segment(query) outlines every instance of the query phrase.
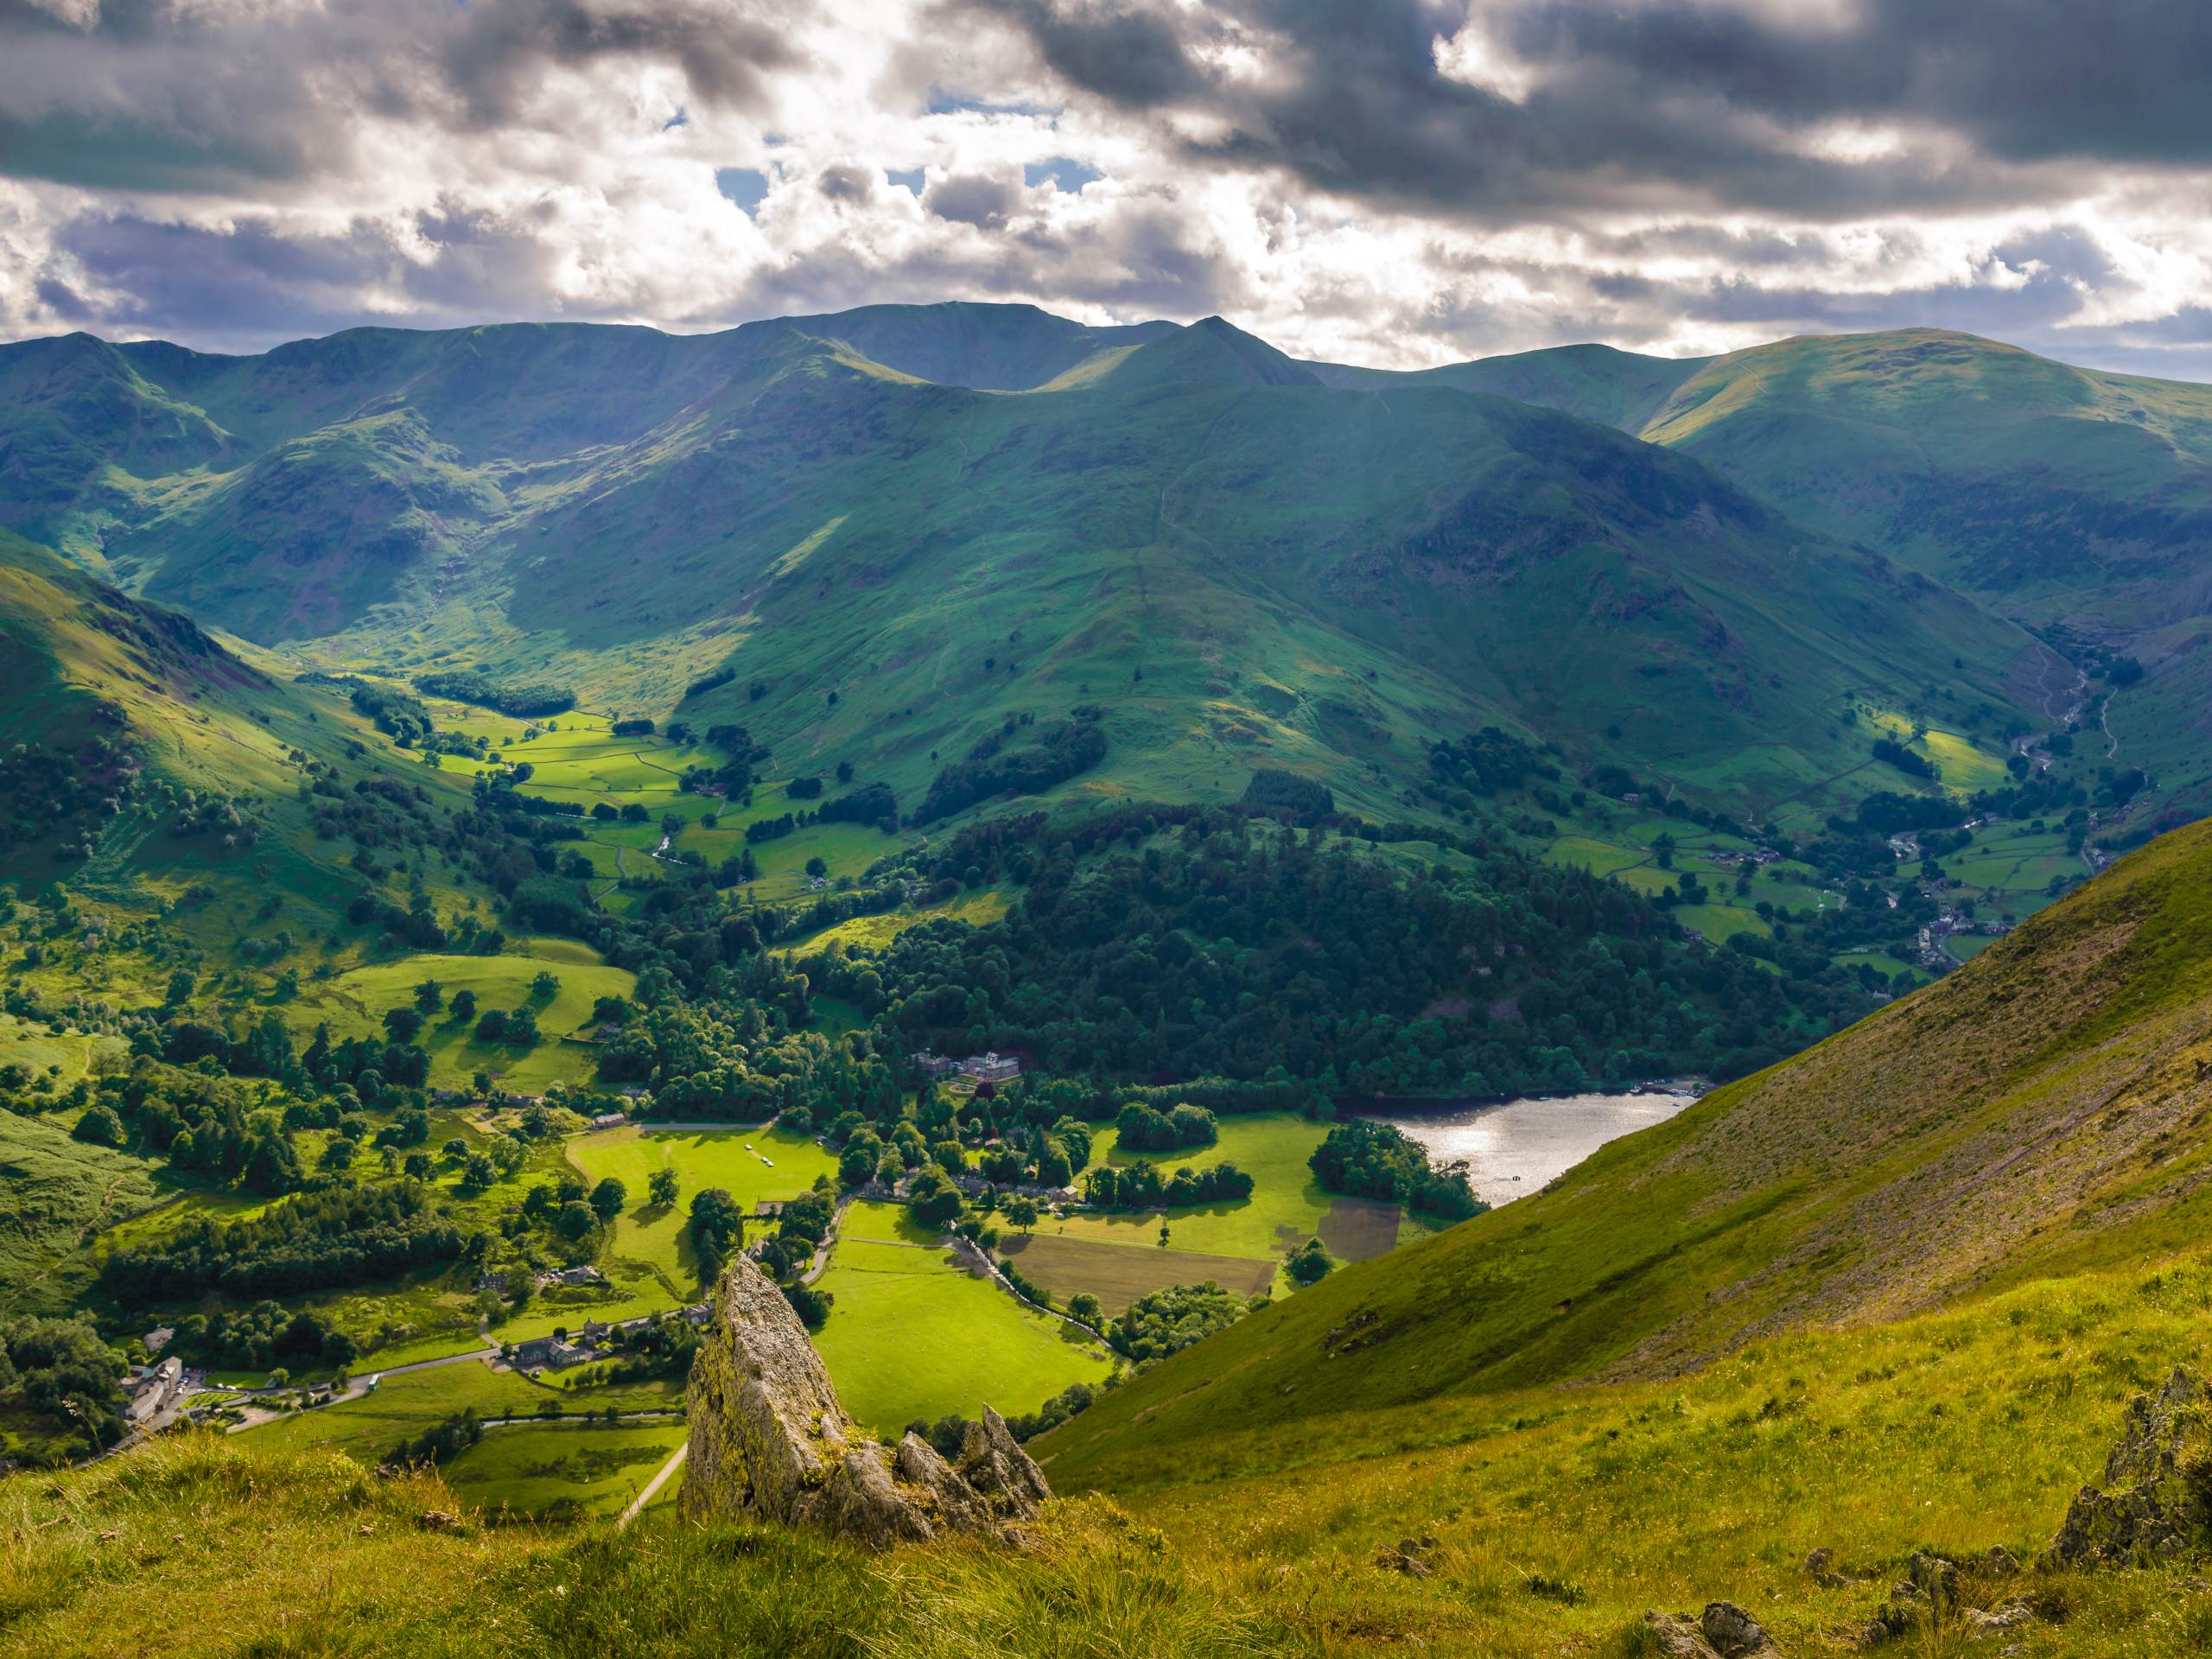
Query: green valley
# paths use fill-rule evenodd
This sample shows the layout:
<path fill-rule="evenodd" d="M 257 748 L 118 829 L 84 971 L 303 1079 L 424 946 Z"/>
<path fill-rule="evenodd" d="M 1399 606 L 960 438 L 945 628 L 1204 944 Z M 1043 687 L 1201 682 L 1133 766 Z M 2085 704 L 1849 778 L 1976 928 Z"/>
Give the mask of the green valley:
<path fill-rule="evenodd" d="M 1783 346 L 1681 365 L 1585 349 L 1397 375 L 1299 362 L 1220 321 L 1093 327 L 1021 306 L 875 307 L 690 336 L 570 324 L 351 332 L 245 357 L 80 338 L 0 346 L 11 493 L 0 543 L 0 1160 L 16 1224 L 0 1261 L 0 1497 L 20 1547 L 0 1570 L 0 1650 L 110 1652 L 126 1621 L 213 1616 L 196 1512 L 219 1513 L 250 1605 L 302 1605 L 423 1651 L 955 1653 L 1688 1652 L 1647 1609 L 1736 1605 L 1794 1651 L 1837 1646 L 1888 1618 L 1901 1652 L 2127 1653 L 2134 1630 L 2201 1630 L 2179 1556 L 2102 1574 L 2041 1552 L 2138 1392 L 2196 1363 L 2199 940 L 2212 844 L 2186 817 L 2193 727 L 2160 717 L 2161 766 L 2133 772 L 2129 720 L 2185 674 L 2082 625 L 2060 588 L 1929 531 L 1969 458 L 2036 469 L 2075 454 L 1960 416 L 1960 397 L 2021 407 L 2076 384 L 1949 339 Z M 941 1540 L 873 1560 L 849 1540 L 693 1512 L 702 1414 L 773 1394 L 710 1389 L 743 1282 L 837 1398 L 793 1412 L 905 1471 L 1039 1464 L 1061 1501 L 1020 1521 L 1020 1550 Z M 1379 1116 L 1640 1089 L 1663 1078 L 1687 1110 L 1536 1173 L 1500 1209 Z M 1852 429 L 1827 486 L 1779 448 L 1796 398 Z M 2186 392 L 2081 405 L 2185 453 Z M 2185 482 L 2109 477 L 2180 511 Z"/>

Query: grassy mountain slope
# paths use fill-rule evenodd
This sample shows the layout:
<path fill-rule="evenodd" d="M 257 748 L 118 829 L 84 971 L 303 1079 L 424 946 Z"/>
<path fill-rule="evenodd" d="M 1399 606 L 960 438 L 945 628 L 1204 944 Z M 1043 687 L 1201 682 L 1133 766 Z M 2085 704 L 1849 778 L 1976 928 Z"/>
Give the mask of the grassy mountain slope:
<path fill-rule="evenodd" d="M 1674 1376 L 1798 1327 L 1896 1319 L 2003 1284 L 2133 1264 L 2187 1248 L 2202 1235 L 2212 1154 L 2199 1071 L 2212 988 L 2212 832 L 2195 826 L 2163 839 L 2022 927 L 1955 975 L 1777 1067 L 1720 1090 L 1670 1122 L 1609 1146 L 1543 1192 L 1395 1255 L 1382 1270 L 1356 1267 L 1151 1374 L 1062 1433 L 1065 1470 L 1109 1480 L 1183 1456 L 1211 1435 L 1283 1431 L 1319 1410 L 1373 1410 L 1568 1381 Z M 1325 1361 L 1327 1407 L 1294 1385 Z"/>
<path fill-rule="evenodd" d="M 2205 647 L 2212 639 L 2212 387 L 2076 368 L 1993 341 L 1936 328 L 1796 338 L 1709 359 L 1670 360 L 1578 346 L 1452 365 L 1411 376 L 1314 365 L 1330 384 L 1386 387 L 1431 381 L 1509 396 L 1601 421 L 1700 459 L 1796 521 L 1874 548 L 2066 643 L 2133 658 L 2150 671 L 2143 681 L 2094 684 L 2064 672 L 2025 695 L 2048 716 L 2085 727 L 2084 753 L 2112 771 L 2143 768 L 2157 785 L 2137 807 L 2137 818 L 2163 825 L 2199 811 L 2212 797 Z"/>
<path fill-rule="evenodd" d="M 336 845 L 317 842 L 297 792 L 308 760 L 347 760 L 353 773 L 378 771 L 366 722 L 333 690 L 294 684 L 241 658 L 181 613 L 131 596 L 65 563 L 44 550 L 0 531 L 0 749 L 19 743 L 59 761 L 62 780 L 9 803 L 21 829 L 0 872 L 29 893 L 55 876 L 66 876 L 71 893 L 141 909 L 149 896 L 174 899 L 197 887 L 204 898 L 177 914 L 176 925 L 193 934 L 232 944 L 246 935 L 256 907 L 298 901 L 319 914 L 340 905 L 359 884 Z M 462 781 L 416 767 L 405 779 L 451 802 L 465 798 Z M 251 822 L 227 828 L 191 808 L 227 802 Z"/>
<path fill-rule="evenodd" d="M 1493 719 L 1683 771 L 1741 799 L 1780 794 L 1854 765 L 1833 724 L 1844 690 L 1865 684 L 1900 702 L 1947 684 L 1964 703 L 2000 708 L 2031 642 L 1928 582 L 1794 529 L 1698 470 L 1583 424 L 1503 403 L 1423 391 L 1381 401 L 1330 393 L 1270 348 L 1213 324 L 1141 346 L 1067 389 L 1014 398 L 917 382 L 832 347 L 792 340 L 681 421 L 526 502 L 512 533 L 489 535 L 409 645 L 426 661 L 480 641 L 495 667 L 590 681 L 595 664 L 679 653 L 688 677 L 727 661 L 734 682 L 683 707 L 686 716 L 741 719 L 784 755 L 850 755 L 904 791 L 1014 712 L 1106 702 L 1118 753 L 1148 756 L 1178 792 L 1240 787 L 1245 754 L 1273 753 L 1352 785 L 1374 765 L 1417 761 L 1419 739 Z M 395 654 L 385 615 L 340 648 Z M 1758 778 L 1722 775 L 1749 751 Z"/>
<path fill-rule="evenodd" d="M 183 475 L 111 542 L 118 571 L 147 592 L 264 641 L 290 640 L 320 661 L 416 670 L 462 661 L 509 677 L 547 677 L 633 712 L 663 714 L 710 670 L 734 678 L 680 712 L 744 722 L 790 760 L 851 759 L 909 795 L 1007 720 L 1104 703 L 1114 752 L 1097 785 L 1204 796 L 1235 791 L 1262 755 L 1384 800 L 1423 763 L 1426 741 L 1491 721 L 1534 731 L 1588 759 L 1617 758 L 1752 812 L 1864 764 L 1840 718 L 1849 690 L 1890 708 L 1952 706 L 1994 750 L 2044 653 L 2031 640 L 1929 582 L 1790 524 L 1704 471 L 1578 421 L 1421 382 L 1369 398 L 1221 322 L 1092 330 L 1020 307 L 874 308 L 682 340 L 638 330 L 537 326 L 424 334 L 364 329 L 239 359 L 150 346 L 105 349 L 110 365 L 197 410 L 250 461 Z M 1649 397 L 1626 358 L 1589 366 L 1593 407 Z"/>
<path fill-rule="evenodd" d="M 1713 359 L 1681 384 L 1639 429 L 1645 438 L 1699 455 L 1802 520 L 1870 540 L 2026 615 L 2102 616 L 2120 627 L 2205 613 L 2212 584 L 2212 388 L 2081 370 L 1975 337 L 1934 329 L 1789 340 Z"/>
<path fill-rule="evenodd" d="M 1039 388 L 1097 358 L 1173 334 L 1177 326 L 1165 321 L 1090 327 L 1027 306 L 953 302 L 936 305 L 879 305 L 840 313 L 784 320 L 788 327 L 809 336 L 848 343 L 859 355 L 918 379 L 980 390 L 1019 391 Z"/>
<path fill-rule="evenodd" d="M 126 537 L 111 544 L 111 568 L 149 596 L 224 621 L 252 637 L 278 639 L 323 632 L 397 597 L 403 581 L 433 579 L 477 529 L 507 509 L 498 485 L 458 466 L 454 450 L 435 442 L 412 410 L 397 410 L 323 429 L 284 443 L 202 490 L 164 520 L 161 533 Z"/>

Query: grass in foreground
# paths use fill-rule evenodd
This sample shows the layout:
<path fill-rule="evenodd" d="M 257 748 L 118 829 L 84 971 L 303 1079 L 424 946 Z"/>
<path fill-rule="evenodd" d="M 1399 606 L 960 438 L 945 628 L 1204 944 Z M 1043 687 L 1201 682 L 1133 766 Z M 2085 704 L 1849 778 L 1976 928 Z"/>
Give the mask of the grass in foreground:
<path fill-rule="evenodd" d="M 1789 1654 L 1846 1650 L 1915 1548 L 1968 1560 L 1996 1544 L 2031 1560 L 2082 1480 L 2095 1478 L 2128 1395 L 2178 1360 L 2202 1362 L 2212 1264 L 2201 1255 L 2136 1272 L 2042 1283 L 1883 1327 L 1810 1332 L 1762 1344 L 1689 1377 L 1625 1386 L 1528 1390 L 1375 1412 L 1329 1410 L 1326 1367 L 1313 1367 L 1311 1418 L 1122 1471 L 1093 1465 L 1123 1489 L 1110 1499 L 1064 1496 L 1022 1550 L 969 1543 L 869 1558 L 821 1537 L 746 1526 L 690 1527 L 658 1504 L 635 1526 L 422 1528 L 427 1510 L 467 1511 L 471 1460 L 527 1461 L 570 1430 L 499 1429 L 456 1465 L 451 1486 L 422 1476 L 378 1480 L 340 1457 L 201 1436 L 168 1440 L 87 1470 L 0 1480 L 0 1655 L 531 1655 L 595 1659 L 764 1654 L 909 1658 L 1432 1653 L 1627 1659 L 1645 1610 L 1730 1598 L 1753 1610 Z M 1967 1579 L 1982 1605 L 2017 1595 L 2041 1610 L 2032 1623 L 1986 1637 L 1952 1625 L 1886 1649 L 1904 1659 L 2101 1659 L 2202 1653 L 2212 1624 L 2195 1562 L 2149 1570 Z M 1417 1579 L 1376 1565 L 1376 1547 L 1428 1535 L 1433 1578 Z M 1853 1583 L 1823 1588 L 1800 1565 L 1812 1547 L 1831 1547 Z M 1065 1495 L 1084 1484 L 1065 1462 L 1047 1468 Z"/>
<path fill-rule="evenodd" d="M 0 1483 L 0 1654 L 54 1659 L 155 1655 L 230 1659 L 405 1654 L 424 1659 L 527 1655 L 546 1659 L 979 1659 L 982 1655 L 1182 1655 L 1195 1659 L 1315 1650 L 1280 1616 L 1244 1607 L 1190 1574 L 1154 1532 L 1104 1504 L 1065 1506 L 1020 1554 L 986 1542 L 870 1556 L 810 1534 L 742 1525 L 681 1526 L 658 1504 L 626 1533 L 606 1525 L 425 1528 L 423 1516 L 467 1508 L 454 1488 L 429 1474 L 379 1479 L 327 1452 L 257 1459 L 217 1438 L 201 1436 L 167 1441 L 60 1480 L 21 1476 Z"/>

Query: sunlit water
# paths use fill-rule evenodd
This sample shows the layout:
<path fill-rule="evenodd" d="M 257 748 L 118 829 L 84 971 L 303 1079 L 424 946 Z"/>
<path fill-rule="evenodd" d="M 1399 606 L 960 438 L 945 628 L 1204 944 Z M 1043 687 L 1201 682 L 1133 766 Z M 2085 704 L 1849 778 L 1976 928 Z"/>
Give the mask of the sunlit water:
<path fill-rule="evenodd" d="M 1421 1143 L 1436 1162 L 1465 1161 L 1476 1196 L 1494 1207 L 1535 1192 L 1611 1140 L 1665 1121 L 1691 1104 L 1698 1096 L 1685 1087 L 1634 1094 L 1590 1094 L 1522 1099 L 1455 1109 L 1444 1102 L 1437 1110 L 1370 1112 L 1362 1115 L 1394 1125 Z"/>

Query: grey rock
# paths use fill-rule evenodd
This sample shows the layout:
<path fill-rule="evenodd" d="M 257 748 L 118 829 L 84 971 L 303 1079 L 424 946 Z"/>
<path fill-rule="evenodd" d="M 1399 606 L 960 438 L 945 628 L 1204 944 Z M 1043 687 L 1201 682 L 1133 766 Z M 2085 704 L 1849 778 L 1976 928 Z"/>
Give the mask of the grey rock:
<path fill-rule="evenodd" d="M 1707 1605 L 1700 1617 L 1649 1611 L 1644 1619 L 1650 1638 L 1650 1651 L 1666 1659 L 1780 1659 L 1779 1652 L 1763 1629 L 1744 1608 L 1730 1602 L 1718 1601 Z"/>
<path fill-rule="evenodd" d="M 1001 1530 L 1035 1516 L 1052 1494 L 1040 1471 L 1014 1439 L 1000 1414 L 986 1406 L 982 1423 L 972 1424 L 956 1466 L 911 1433 L 894 1451 L 874 1441 L 844 1411 L 804 1328 L 779 1289 L 749 1258 L 737 1255 L 715 1290 L 710 1324 L 694 1363 L 690 1382 L 688 1455 L 680 1507 L 692 1519 L 738 1516 L 819 1528 L 879 1548 L 933 1538 L 944 1532 Z"/>
<path fill-rule="evenodd" d="M 1958 1599 L 1958 1568 L 1955 1563 L 1938 1556 L 1916 1552 L 1908 1562 L 1908 1579 L 1914 1588 L 1924 1598 L 1939 1617 L 1955 1607 Z"/>
<path fill-rule="evenodd" d="M 1707 1605 L 1700 1620 L 1700 1630 L 1705 1640 L 1721 1659 L 1751 1659 L 1752 1656 L 1773 1656 L 1777 1652 L 1763 1627 L 1743 1608 L 1731 1602 L 1717 1601 Z"/>
<path fill-rule="evenodd" d="M 2212 1461 L 2212 1403 L 2202 1382 L 2187 1368 L 2177 1368 L 2158 1395 L 2137 1395 L 2126 1409 L 2121 1434 L 2107 1455 L 2101 1489 L 2086 1485 L 2079 1491 L 2043 1560 L 2047 1567 L 2125 1566 L 2173 1558 L 2195 1546 L 2212 1523 L 2212 1516 L 2192 1478 Z"/>
<path fill-rule="evenodd" d="M 1806 1558 L 1803 1571 L 1822 1587 L 1839 1587 L 1853 1581 L 1837 1567 L 1833 1548 L 1823 1547 L 1811 1551 Z"/>
<path fill-rule="evenodd" d="M 1645 1624 L 1651 1638 L 1648 1650 L 1663 1659 L 1719 1659 L 1710 1643 L 1706 1640 L 1698 1622 L 1687 1614 L 1665 1613 L 1654 1610 L 1646 1612 Z"/>

